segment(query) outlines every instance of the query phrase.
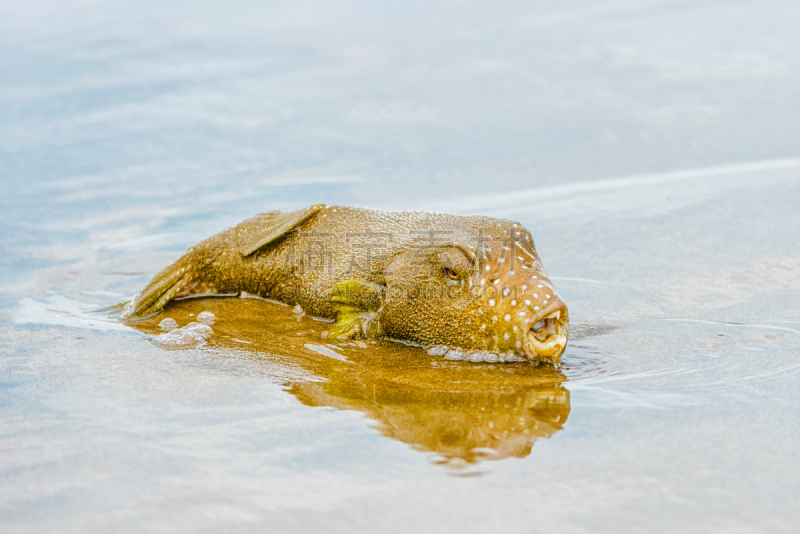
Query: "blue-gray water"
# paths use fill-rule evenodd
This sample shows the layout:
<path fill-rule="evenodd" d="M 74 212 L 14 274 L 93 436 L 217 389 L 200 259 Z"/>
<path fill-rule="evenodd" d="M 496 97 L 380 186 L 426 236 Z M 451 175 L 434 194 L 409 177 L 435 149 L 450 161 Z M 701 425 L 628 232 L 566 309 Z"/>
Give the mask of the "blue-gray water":
<path fill-rule="evenodd" d="M 3 532 L 630 532 L 793 532 L 800 520 L 800 150 L 800 5 L 787 1 L 408 2 L 138 2 L 6 2 L 0 5 L 0 528 Z M 396 209 L 426 209 L 517 218 L 532 231 L 545 265 L 568 305 L 576 338 L 563 357 L 571 407 L 565 426 L 522 457 L 479 462 L 461 477 L 418 448 L 378 431 L 368 413 L 304 404 L 285 387 L 293 370 L 223 350 L 162 351 L 140 333 L 95 312 L 129 299 L 159 270 L 193 243 L 260 211 L 301 208 L 319 202 Z"/>

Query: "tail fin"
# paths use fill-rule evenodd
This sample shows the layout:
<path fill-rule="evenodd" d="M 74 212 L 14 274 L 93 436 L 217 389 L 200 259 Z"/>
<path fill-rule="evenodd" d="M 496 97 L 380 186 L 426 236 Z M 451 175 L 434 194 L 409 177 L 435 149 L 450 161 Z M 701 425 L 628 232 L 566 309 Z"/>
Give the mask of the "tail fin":
<path fill-rule="evenodd" d="M 152 279 L 144 289 L 129 303 L 124 308 L 122 318 L 132 319 L 145 317 L 159 311 L 174 297 L 187 292 L 197 274 L 191 257 L 193 251 L 189 251 L 172 264 L 166 267 L 156 275 Z"/>
<path fill-rule="evenodd" d="M 240 291 L 241 266 L 244 258 L 254 255 L 264 248 L 279 241 L 285 236 L 301 227 L 323 209 L 325 205 L 315 205 L 305 209 L 292 212 L 275 211 L 258 215 L 205 240 L 192 248 L 176 261 L 157 274 L 149 283 L 124 309 L 122 318 L 132 319 L 145 317 L 160 311 L 172 298 L 205 293 L 230 294 Z M 214 265 L 218 259 L 221 265 Z"/>

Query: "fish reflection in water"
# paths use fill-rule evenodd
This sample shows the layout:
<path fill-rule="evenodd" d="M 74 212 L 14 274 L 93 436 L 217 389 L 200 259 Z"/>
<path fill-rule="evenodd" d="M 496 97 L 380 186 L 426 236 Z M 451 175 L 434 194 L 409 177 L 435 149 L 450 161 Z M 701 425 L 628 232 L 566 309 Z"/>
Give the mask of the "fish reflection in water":
<path fill-rule="evenodd" d="M 329 343 L 321 335 L 330 325 L 302 314 L 290 307 L 254 298 L 204 298 L 172 302 L 161 314 L 127 324 L 153 336 L 164 335 L 160 323 L 166 318 L 172 318 L 180 325 L 192 324 L 204 310 L 214 314 L 213 332 L 202 341 L 208 350 L 218 351 L 221 357 L 233 352 L 287 371 L 284 383 L 299 401 L 308 406 L 324 406 L 344 410 L 357 410 L 372 420 L 380 433 L 422 452 L 435 454 L 436 461 L 452 467 L 465 466 L 479 461 L 528 456 L 536 440 L 549 438 L 563 428 L 570 411 L 569 393 L 562 385 L 567 378 L 552 366 L 534 366 L 528 363 L 497 364 L 454 362 L 427 355 L 423 350 L 387 341 L 368 341 Z"/>

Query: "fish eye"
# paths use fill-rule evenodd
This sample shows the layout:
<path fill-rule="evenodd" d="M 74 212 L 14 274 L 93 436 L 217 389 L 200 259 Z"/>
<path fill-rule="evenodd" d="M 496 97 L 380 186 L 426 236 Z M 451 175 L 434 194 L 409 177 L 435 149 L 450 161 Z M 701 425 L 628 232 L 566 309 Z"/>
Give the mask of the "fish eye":
<path fill-rule="evenodd" d="M 460 278 L 458 274 L 454 271 L 448 267 L 444 267 L 444 271 L 450 279 L 456 280 Z"/>

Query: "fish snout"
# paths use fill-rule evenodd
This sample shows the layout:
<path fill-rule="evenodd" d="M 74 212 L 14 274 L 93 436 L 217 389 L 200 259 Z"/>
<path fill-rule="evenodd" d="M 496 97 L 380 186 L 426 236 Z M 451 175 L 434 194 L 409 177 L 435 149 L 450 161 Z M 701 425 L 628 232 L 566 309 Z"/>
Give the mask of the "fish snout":
<path fill-rule="evenodd" d="M 490 319 L 479 326 L 490 350 L 511 352 L 535 362 L 546 362 L 558 364 L 567 344 L 568 336 L 568 314 L 566 305 L 559 296 L 554 284 L 549 278 L 537 254 L 522 244 L 516 243 L 514 247 L 505 246 L 487 250 L 485 261 L 481 263 L 474 282 L 475 294 L 483 297 L 478 315 Z"/>

